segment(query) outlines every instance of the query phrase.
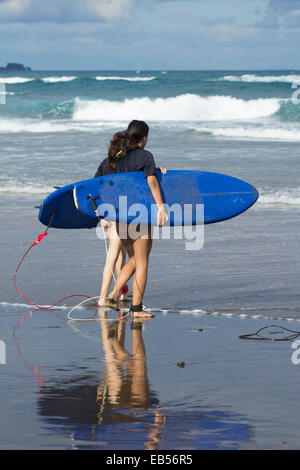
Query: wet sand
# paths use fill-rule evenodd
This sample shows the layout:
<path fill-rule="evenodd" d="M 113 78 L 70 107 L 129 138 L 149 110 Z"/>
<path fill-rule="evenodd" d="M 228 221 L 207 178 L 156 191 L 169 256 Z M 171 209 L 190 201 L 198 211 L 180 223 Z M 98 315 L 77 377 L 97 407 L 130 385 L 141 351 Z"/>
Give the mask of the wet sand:
<path fill-rule="evenodd" d="M 0 235 L 2 258 L 0 320 L 0 339 L 6 342 L 6 364 L 0 365 L 2 399 L 0 442 L 1 449 L 253 449 L 299 449 L 298 403 L 299 365 L 292 363 L 292 341 L 243 340 L 238 336 L 253 333 L 266 326 L 276 325 L 300 332 L 297 290 L 299 272 L 295 256 L 297 241 L 293 227 L 299 219 L 299 212 L 289 213 L 290 239 L 282 235 L 286 227 L 285 222 L 264 225 L 264 214 L 255 209 L 235 220 L 206 229 L 205 248 L 198 253 L 184 251 L 184 241 L 156 240 L 151 257 L 148 286 L 144 302 L 156 315 L 141 328 L 131 329 L 131 318 L 122 319 L 114 312 L 107 312 L 107 322 L 67 323 L 67 311 L 82 299 L 76 298 L 64 303 L 65 308 L 50 312 L 32 310 L 15 292 L 12 282 L 14 270 L 25 251 L 43 229 L 32 206 L 37 202 L 29 198 L 12 214 L 15 200 L 6 198 L 2 215 L 3 229 Z M 93 230 L 69 231 L 50 230 L 43 242 L 32 250 L 21 269 L 17 281 L 19 288 L 31 299 L 43 305 L 52 304 L 64 296 L 73 294 L 98 295 L 101 269 L 105 258 L 104 242 L 97 239 Z M 73 316 L 98 318 L 99 313 L 92 306 L 73 312 Z M 265 331 L 269 339 L 280 339 L 284 336 L 273 328 Z"/>

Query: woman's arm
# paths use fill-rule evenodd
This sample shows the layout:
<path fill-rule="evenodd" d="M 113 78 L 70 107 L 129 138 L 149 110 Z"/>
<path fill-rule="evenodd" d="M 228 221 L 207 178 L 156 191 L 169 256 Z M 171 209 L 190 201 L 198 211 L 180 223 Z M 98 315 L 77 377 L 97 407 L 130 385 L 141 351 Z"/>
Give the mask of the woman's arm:
<path fill-rule="evenodd" d="M 163 202 L 159 185 L 157 179 L 155 175 L 152 175 L 147 177 L 147 181 L 151 191 L 154 199 L 158 207 L 157 221 L 157 225 L 159 226 L 163 226 L 164 224 L 168 219 L 167 213 L 166 213 Z"/>

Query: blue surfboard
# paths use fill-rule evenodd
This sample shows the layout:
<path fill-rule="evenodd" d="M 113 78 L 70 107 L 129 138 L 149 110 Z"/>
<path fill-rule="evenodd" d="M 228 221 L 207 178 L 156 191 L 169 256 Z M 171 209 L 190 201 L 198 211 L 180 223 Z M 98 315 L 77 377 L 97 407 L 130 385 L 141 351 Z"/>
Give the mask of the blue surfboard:
<path fill-rule="evenodd" d="M 40 206 L 38 218 L 44 225 L 48 226 L 49 224 L 54 228 L 72 229 L 87 228 L 92 228 L 97 226 L 98 220 L 93 217 L 82 213 L 78 211 L 74 203 L 73 192 L 74 184 L 70 184 L 56 190 L 45 199 Z"/>
<path fill-rule="evenodd" d="M 185 225 L 210 224 L 229 219 L 238 215 L 245 211 L 255 203 L 259 196 L 257 189 L 245 181 L 226 175 L 203 171 L 169 170 L 164 176 L 159 170 L 157 176 L 161 190 L 163 200 L 169 210 L 169 225 Z M 91 218 L 99 216 L 107 219 L 125 223 L 138 223 L 142 225 L 156 225 L 157 208 L 143 171 L 108 175 L 75 183 L 73 192 L 75 206 L 79 212 Z M 204 215 L 200 207 L 204 207 Z"/>

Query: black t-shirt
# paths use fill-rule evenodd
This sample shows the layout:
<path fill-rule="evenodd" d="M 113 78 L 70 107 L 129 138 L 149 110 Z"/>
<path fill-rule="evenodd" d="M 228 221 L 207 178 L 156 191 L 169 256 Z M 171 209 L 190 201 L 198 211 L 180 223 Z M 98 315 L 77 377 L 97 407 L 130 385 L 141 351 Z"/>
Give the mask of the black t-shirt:
<path fill-rule="evenodd" d="M 152 153 L 148 151 L 141 148 L 138 148 L 127 153 L 125 157 L 118 159 L 116 163 L 116 170 L 111 169 L 108 163 L 108 158 L 102 161 L 94 177 L 98 177 L 110 174 L 140 171 L 144 171 L 145 177 L 156 175 L 156 167 Z"/>

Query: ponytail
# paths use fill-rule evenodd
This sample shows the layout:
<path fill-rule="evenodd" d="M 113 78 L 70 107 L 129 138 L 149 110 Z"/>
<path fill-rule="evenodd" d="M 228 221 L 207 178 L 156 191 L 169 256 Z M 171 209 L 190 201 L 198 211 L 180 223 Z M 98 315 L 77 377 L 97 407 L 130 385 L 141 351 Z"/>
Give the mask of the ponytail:
<path fill-rule="evenodd" d="M 139 144 L 143 137 L 147 137 L 149 132 L 149 127 L 144 121 L 132 120 L 128 126 L 127 130 L 120 132 L 115 133 L 110 143 L 108 154 L 108 162 L 109 166 L 112 170 L 116 170 L 116 166 L 117 160 L 125 157 L 127 153 L 138 148 Z"/>
<path fill-rule="evenodd" d="M 126 152 L 124 144 L 125 136 L 126 131 L 122 132 L 118 132 L 113 136 L 111 142 L 110 140 L 110 144 L 108 152 L 108 162 L 109 166 L 112 170 L 116 170 L 116 164 L 117 160 L 126 156 Z"/>

